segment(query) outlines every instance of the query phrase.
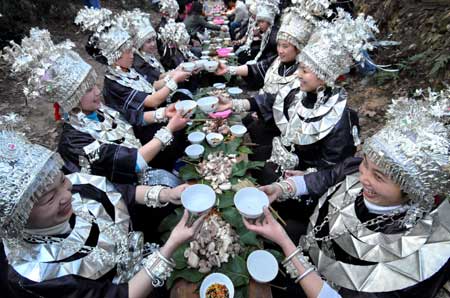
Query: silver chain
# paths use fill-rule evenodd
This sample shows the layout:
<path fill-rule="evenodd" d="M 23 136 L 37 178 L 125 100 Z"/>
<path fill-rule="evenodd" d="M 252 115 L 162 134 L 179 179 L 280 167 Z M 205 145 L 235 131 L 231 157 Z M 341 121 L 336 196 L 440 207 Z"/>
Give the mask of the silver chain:
<path fill-rule="evenodd" d="M 372 226 L 377 225 L 375 231 L 377 231 L 381 228 L 380 224 L 385 222 L 390 221 L 389 226 L 395 223 L 394 217 L 405 211 L 404 208 L 400 208 L 389 213 L 380 215 L 363 223 L 359 223 L 354 227 L 350 229 L 347 228 L 343 231 L 333 234 L 328 234 L 327 236 L 319 237 L 314 236 L 320 232 L 327 223 L 329 223 L 331 217 L 340 212 L 340 209 L 333 207 L 334 210 L 328 213 L 324 218 L 321 224 L 316 226 L 310 231 L 306 237 L 307 242 L 311 244 L 314 241 L 323 241 L 327 242 L 338 238 L 347 233 L 353 233 L 364 227 Z"/>

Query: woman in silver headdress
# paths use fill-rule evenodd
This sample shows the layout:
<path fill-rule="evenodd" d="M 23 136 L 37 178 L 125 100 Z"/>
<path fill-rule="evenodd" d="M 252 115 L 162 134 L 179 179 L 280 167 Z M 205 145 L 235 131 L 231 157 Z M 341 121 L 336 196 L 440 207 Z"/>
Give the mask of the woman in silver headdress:
<path fill-rule="evenodd" d="M 154 288 L 162 286 L 173 270 L 175 263 L 170 257 L 179 245 L 190 239 L 200 227 L 203 217 L 190 228 L 186 226 L 188 215 L 186 211 L 179 223 L 172 232 L 166 244 L 160 248 L 155 244 L 144 244 L 143 234 L 132 230 L 133 211 L 138 203 L 153 208 L 165 206 L 170 203 L 178 204 L 181 192 L 187 185 L 172 189 L 159 186 L 151 186 L 113 185 L 103 177 L 80 173 L 66 176 L 60 171 L 63 162 L 59 155 L 41 146 L 31 144 L 21 136 L 9 130 L 1 130 L 0 135 L 0 178 L 2 185 L 0 189 L 0 233 L 9 265 L 7 269 L 7 281 L 15 297 L 61 297 L 61 295 L 73 297 L 147 297 Z"/>
<path fill-rule="evenodd" d="M 33 98 L 39 97 L 49 101 L 58 103 L 65 113 L 63 130 L 59 144 L 58 149 L 65 161 L 65 172 L 70 173 L 84 171 L 103 176 L 116 183 L 136 183 L 140 177 L 143 184 L 158 180 L 156 176 L 160 177 L 166 185 L 175 186 L 180 183 L 173 175 L 167 172 L 153 170 L 146 165 L 153 160 L 155 156 L 169 144 L 170 139 L 158 138 L 159 134 L 143 146 L 135 136 L 131 126 L 121 117 L 119 112 L 102 104 L 100 98 L 100 91 L 96 85 L 96 71 L 71 49 L 74 45 L 69 41 L 55 45 L 52 41 L 48 31 L 33 28 L 30 32 L 30 36 L 23 39 L 20 46 L 12 42 L 11 48 L 5 48 L 6 53 L 3 57 L 12 65 L 12 72 L 17 73 L 25 72 L 28 76 L 26 91 L 26 96 Z M 168 116 L 172 117 L 165 129 L 170 135 L 179 130 L 183 129 L 187 120 L 174 113 L 173 107 L 144 112 L 143 116 L 148 123 L 162 123 L 169 120 Z M 26 58 L 26 62 L 20 63 Z"/>
<path fill-rule="evenodd" d="M 251 35 L 251 40 L 248 39 L 250 35 L 247 38 L 248 47 L 244 47 L 239 51 L 237 52 L 239 64 L 244 64 L 249 62 L 254 63 L 268 58 L 272 56 L 276 55 L 277 41 L 276 41 L 278 29 L 276 22 L 277 17 L 280 12 L 279 5 L 279 0 L 257 0 L 257 7 L 255 21 L 255 26 Z"/>
<path fill-rule="evenodd" d="M 440 92 L 432 92 L 424 101 L 404 98 L 394 102 L 388 111 L 389 120 L 385 127 L 364 143 L 363 148 L 364 158 L 349 160 L 331 169 L 290 178 L 279 183 L 261 187 L 273 200 L 296 199 L 298 195 L 309 194 L 319 198 L 316 209 L 310 218 L 306 235 L 302 236 L 298 248 L 268 211 L 267 218 L 262 225 L 245 223 L 249 230 L 259 233 L 281 246 L 287 257 L 283 263 L 289 275 L 301 285 L 309 297 L 316 297 L 322 283 L 313 273 L 314 269 L 336 288 L 342 297 L 414 297 L 433 298 L 450 276 L 450 224 L 449 220 L 450 204 L 448 198 L 450 190 L 449 124 L 441 117 L 450 115 L 450 89 Z M 310 292 L 312 284 L 316 284 L 315 292 Z M 294 297 L 289 294 L 276 297 Z M 302 252 L 309 255 L 311 261 Z"/>
<path fill-rule="evenodd" d="M 133 39 L 127 30 L 128 20 L 121 15 L 111 18 L 111 12 L 104 10 L 99 11 L 85 8 L 80 11 L 75 19 L 76 23 L 82 25 L 83 29 L 95 32 L 90 39 L 92 45 L 107 62 L 108 66 L 105 76 L 103 94 L 106 104 L 110 107 L 120 112 L 123 116 L 132 126 L 137 138 L 143 143 L 148 143 L 157 135 L 167 141 L 173 140 L 176 144 L 163 152 L 165 162 L 159 160 L 154 162 L 155 167 L 171 170 L 175 161 L 181 156 L 185 146 L 185 139 L 177 136 L 173 137 L 168 130 L 163 128 L 161 124 L 147 122 L 144 116 L 146 111 L 156 109 L 167 104 L 167 100 L 177 91 L 178 85 L 172 77 L 168 76 L 164 86 L 156 91 L 153 85 L 149 83 L 146 79 L 132 68 L 133 60 Z"/>

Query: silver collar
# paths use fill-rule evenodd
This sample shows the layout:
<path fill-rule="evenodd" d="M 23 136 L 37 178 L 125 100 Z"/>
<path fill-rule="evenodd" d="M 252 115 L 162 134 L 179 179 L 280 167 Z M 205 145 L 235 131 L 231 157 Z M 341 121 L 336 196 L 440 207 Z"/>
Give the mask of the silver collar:
<path fill-rule="evenodd" d="M 140 51 L 136 51 L 137 55 L 138 55 L 147 63 L 152 67 L 159 70 L 161 74 L 162 73 L 165 73 L 165 69 L 155 56 L 148 53 L 144 53 Z"/>
<path fill-rule="evenodd" d="M 101 203 L 75 194 L 73 198 L 73 206 L 76 217 L 76 223 L 70 235 L 65 238 L 49 237 L 49 241 L 35 242 L 32 238 L 41 239 L 41 237 L 31 235 L 27 237 L 30 241 L 23 240 L 14 242 L 3 241 L 7 257 L 10 264 L 20 275 L 35 282 L 39 282 L 69 275 L 76 275 L 94 280 L 99 278 L 116 267 L 117 271 L 115 282 L 127 282 L 139 270 L 143 251 L 143 238 L 141 233 L 130 232 L 130 220 L 126 205 L 120 193 L 115 190 L 114 186 L 103 177 L 78 173 L 67 176 L 73 184 L 89 184 L 105 192 L 110 202 L 114 207 L 114 220 L 110 217 Z M 85 243 L 89 235 L 94 221 L 98 226 L 100 231 L 96 247 L 86 247 Z M 63 261 L 68 257 L 74 256 L 80 252 L 79 257 L 71 261 Z"/>
<path fill-rule="evenodd" d="M 109 66 L 105 75 L 109 79 L 115 81 L 121 85 L 125 87 L 131 88 L 138 91 L 150 94 L 153 94 L 155 91 L 154 87 L 141 75 L 132 68 L 127 73 L 119 68 L 115 67 Z"/>
<path fill-rule="evenodd" d="M 334 240 L 347 253 L 362 260 L 377 263 L 372 265 L 355 265 L 336 260 L 331 252 L 323 244 L 321 249 L 315 240 L 309 248 L 309 253 L 318 270 L 327 280 L 347 289 L 364 292 L 387 292 L 399 290 L 413 286 L 429 278 L 440 270 L 446 263 L 450 256 L 450 219 L 448 215 L 450 211 L 450 204 L 446 199 L 441 205 L 421 220 L 413 229 L 403 233 L 393 234 L 385 234 L 365 229 Z M 341 184 L 333 188 L 319 200 L 319 204 L 310 219 L 309 231 L 316 225 L 319 211 L 328 199 L 330 203 L 330 208 L 338 208 L 339 212 L 329 223 L 329 229 L 334 233 L 343 226 L 357 224 L 359 220 L 354 212 L 354 201 L 361 189 L 358 173 L 347 177 Z"/>
<path fill-rule="evenodd" d="M 268 93 L 275 95 L 279 92 L 281 88 L 291 83 L 297 79 L 297 72 L 295 72 L 291 75 L 287 76 L 283 76 L 279 75 L 279 69 L 281 62 L 281 60 L 278 56 L 267 71 L 265 77 L 264 81 L 264 85 L 260 92 Z"/>

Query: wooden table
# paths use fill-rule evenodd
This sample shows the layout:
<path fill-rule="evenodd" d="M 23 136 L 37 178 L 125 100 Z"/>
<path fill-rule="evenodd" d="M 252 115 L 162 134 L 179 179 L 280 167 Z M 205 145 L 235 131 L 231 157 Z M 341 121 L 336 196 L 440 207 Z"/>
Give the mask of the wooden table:
<path fill-rule="evenodd" d="M 199 294 L 195 292 L 198 286 L 197 284 L 190 283 L 180 278 L 174 285 L 171 290 L 170 294 L 170 298 L 199 298 Z M 266 284 L 261 284 L 254 281 L 250 279 L 249 288 L 249 298 L 273 298 L 270 286 Z"/>

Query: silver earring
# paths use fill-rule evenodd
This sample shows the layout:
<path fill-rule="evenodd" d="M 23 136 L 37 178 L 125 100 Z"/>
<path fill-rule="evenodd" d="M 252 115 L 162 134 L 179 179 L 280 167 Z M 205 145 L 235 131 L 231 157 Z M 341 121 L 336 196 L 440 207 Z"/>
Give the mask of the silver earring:
<path fill-rule="evenodd" d="M 323 86 L 319 86 L 316 90 L 317 96 L 317 98 L 316 102 L 314 106 L 314 108 L 317 108 L 324 104 L 325 100 L 326 100 L 325 93 L 325 87 Z"/>

